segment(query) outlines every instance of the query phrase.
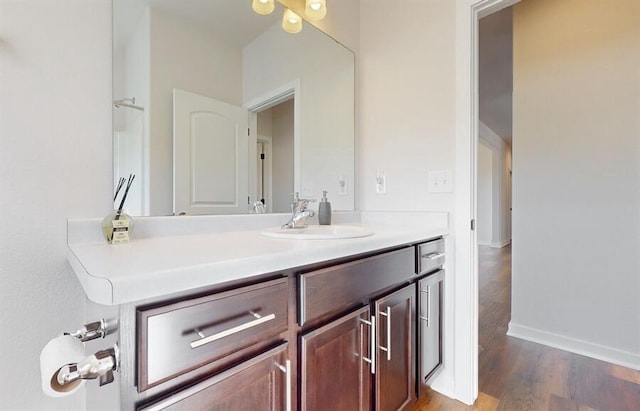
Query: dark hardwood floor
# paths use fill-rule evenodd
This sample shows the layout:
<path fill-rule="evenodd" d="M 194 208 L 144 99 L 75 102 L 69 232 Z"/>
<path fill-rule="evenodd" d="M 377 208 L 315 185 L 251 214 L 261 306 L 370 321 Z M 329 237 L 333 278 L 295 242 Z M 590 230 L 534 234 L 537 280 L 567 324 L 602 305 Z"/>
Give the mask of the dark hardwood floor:
<path fill-rule="evenodd" d="M 480 289 L 479 334 L 479 398 L 472 407 L 432 392 L 411 411 L 481 410 L 486 411 L 547 411 L 640 411 L 640 371 L 623 367 L 534 343 L 506 336 L 511 310 L 511 246 L 499 249 L 481 246 L 479 250 L 479 285 Z"/>

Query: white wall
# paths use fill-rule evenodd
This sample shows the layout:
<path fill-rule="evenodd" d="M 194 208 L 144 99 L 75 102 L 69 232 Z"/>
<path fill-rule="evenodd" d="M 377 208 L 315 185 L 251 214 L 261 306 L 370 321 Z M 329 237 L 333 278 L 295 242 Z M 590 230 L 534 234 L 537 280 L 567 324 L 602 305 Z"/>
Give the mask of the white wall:
<path fill-rule="evenodd" d="M 444 0 L 430 1 L 402 1 L 402 7 L 396 7 L 385 1 L 363 1 L 361 11 L 361 42 L 358 63 L 359 140 L 357 146 L 359 178 L 358 192 L 359 208 L 363 210 L 428 210 L 452 211 L 453 193 L 428 193 L 427 188 L 428 171 L 454 169 L 455 60 L 454 55 L 455 3 Z M 376 170 L 386 176 L 387 195 L 378 195 L 375 191 Z"/>
<path fill-rule="evenodd" d="M 514 10 L 514 68 L 513 221 L 513 303 L 510 333 L 575 351 L 640 368 L 640 199 L 640 24 L 640 1 L 620 0 L 614 3 L 592 0 L 538 0 L 519 3 Z"/>
<path fill-rule="evenodd" d="M 478 146 L 477 196 L 477 240 L 479 245 L 491 245 L 493 237 L 492 229 L 493 223 L 492 217 L 493 213 L 493 154 L 491 149 L 481 142 Z"/>
<path fill-rule="evenodd" d="M 84 410 L 84 393 L 61 399 L 46 398 L 40 387 L 39 354 L 47 341 L 62 332 L 75 329 L 84 323 L 84 294 L 66 260 L 66 217 L 105 216 L 111 208 L 112 185 L 111 160 L 111 37 L 110 2 L 106 0 L 0 0 L 0 160 L 1 214 L 0 265 L 0 331 L 0 410 Z"/>
<path fill-rule="evenodd" d="M 299 84 L 299 93 L 295 102 L 299 115 L 296 148 L 299 158 L 296 164 L 296 191 L 300 192 L 302 197 L 319 199 L 323 190 L 328 190 L 332 197 L 333 210 L 354 210 L 354 159 L 355 99 L 354 58 L 352 52 L 342 47 L 336 47 L 335 42 L 316 29 L 305 25 L 302 31 L 294 36 L 283 31 L 278 22 L 244 48 L 244 105 L 250 107 L 274 91 L 295 83 Z M 346 195 L 337 195 L 341 175 L 346 181 L 349 188 Z M 306 48 L 313 50 L 311 54 L 304 52 Z"/>

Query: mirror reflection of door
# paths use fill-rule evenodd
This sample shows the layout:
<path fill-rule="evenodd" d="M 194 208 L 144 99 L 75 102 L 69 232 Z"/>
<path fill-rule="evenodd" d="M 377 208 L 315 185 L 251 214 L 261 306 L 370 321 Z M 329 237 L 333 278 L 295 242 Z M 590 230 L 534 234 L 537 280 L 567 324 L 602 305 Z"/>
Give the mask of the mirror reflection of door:
<path fill-rule="evenodd" d="M 249 186 L 248 163 L 249 159 L 248 128 L 249 115 L 246 109 L 207 97 L 181 90 L 174 89 L 174 214 L 230 214 L 247 213 L 249 197 Z"/>
<path fill-rule="evenodd" d="M 291 211 L 292 194 L 294 190 L 294 99 L 292 98 L 257 113 L 258 164 L 257 171 L 257 178 L 258 200 L 264 195 L 267 212 L 286 213 Z M 266 148 L 264 163 L 260 159 L 260 154 L 263 147 Z"/>

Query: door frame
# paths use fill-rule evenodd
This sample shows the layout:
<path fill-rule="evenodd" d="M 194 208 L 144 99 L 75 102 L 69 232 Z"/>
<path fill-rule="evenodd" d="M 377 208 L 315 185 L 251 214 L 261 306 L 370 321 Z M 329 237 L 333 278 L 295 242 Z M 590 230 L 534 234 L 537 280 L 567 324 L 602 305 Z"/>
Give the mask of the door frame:
<path fill-rule="evenodd" d="M 456 97 L 455 178 L 457 182 L 455 190 L 453 232 L 455 236 L 454 257 L 455 272 L 454 285 L 454 356 L 454 397 L 467 404 L 473 404 L 478 395 L 478 281 L 477 234 L 471 227 L 471 221 L 476 218 L 477 177 L 478 113 L 478 27 L 480 18 L 515 4 L 521 0 L 458 0 L 456 4 Z"/>
<path fill-rule="evenodd" d="M 266 175 L 265 187 L 263 194 L 267 193 L 265 207 L 266 205 L 267 212 L 273 212 L 273 194 L 272 161 L 272 151 L 273 141 L 271 137 L 257 135 L 257 143 L 262 143 L 263 145 L 266 159 L 264 161 L 264 169 L 262 177 L 264 181 Z M 258 191 L 256 181 L 256 202 L 260 196 L 257 195 Z M 257 157 L 257 152 L 254 158 L 254 161 Z M 256 174 L 257 176 L 257 169 Z"/>
<path fill-rule="evenodd" d="M 294 191 L 300 192 L 301 148 L 301 138 L 300 134 L 301 114 L 301 83 L 300 79 L 296 79 L 281 86 L 268 91 L 263 94 L 251 99 L 243 105 L 249 112 L 250 136 L 249 145 L 254 148 L 253 156 L 250 150 L 251 159 L 256 157 L 255 149 L 257 142 L 257 114 L 262 111 L 266 110 L 292 98 L 294 98 Z M 253 197 L 257 196 L 257 183 L 255 182 L 257 171 L 250 166 L 249 172 L 253 179 L 250 183 L 250 190 L 253 186 Z"/>

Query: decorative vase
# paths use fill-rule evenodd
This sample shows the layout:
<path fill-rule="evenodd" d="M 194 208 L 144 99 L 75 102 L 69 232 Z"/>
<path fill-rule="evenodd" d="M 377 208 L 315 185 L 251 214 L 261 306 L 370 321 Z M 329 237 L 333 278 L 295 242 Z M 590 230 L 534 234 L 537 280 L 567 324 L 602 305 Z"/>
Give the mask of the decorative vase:
<path fill-rule="evenodd" d="M 128 243 L 130 239 L 130 233 L 132 232 L 134 224 L 133 219 L 125 213 L 114 211 L 105 217 L 102 222 L 102 229 L 104 237 L 109 244 L 121 244 Z"/>

